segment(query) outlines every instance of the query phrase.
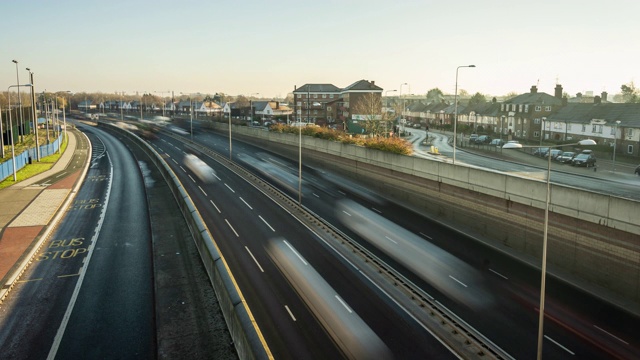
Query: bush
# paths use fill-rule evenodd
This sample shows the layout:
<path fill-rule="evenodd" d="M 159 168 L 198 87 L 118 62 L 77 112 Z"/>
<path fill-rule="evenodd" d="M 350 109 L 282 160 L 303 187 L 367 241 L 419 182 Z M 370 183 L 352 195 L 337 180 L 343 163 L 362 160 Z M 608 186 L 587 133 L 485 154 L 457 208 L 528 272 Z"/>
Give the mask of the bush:
<path fill-rule="evenodd" d="M 303 135 L 310 136 L 331 141 L 339 141 L 346 144 L 351 144 L 394 153 L 407 155 L 411 155 L 413 151 L 412 145 L 404 139 L 395 137 L 391 138 L 377 137 L 366 138 L 358 135 L 350 135 L 340 131 L 325 127 L 311 126 L 305 126 L 301 128 L 278 123 L 270 127 L 269 131 L 281 133 L 288 133 L 297 134 L 301 131 Z"/>

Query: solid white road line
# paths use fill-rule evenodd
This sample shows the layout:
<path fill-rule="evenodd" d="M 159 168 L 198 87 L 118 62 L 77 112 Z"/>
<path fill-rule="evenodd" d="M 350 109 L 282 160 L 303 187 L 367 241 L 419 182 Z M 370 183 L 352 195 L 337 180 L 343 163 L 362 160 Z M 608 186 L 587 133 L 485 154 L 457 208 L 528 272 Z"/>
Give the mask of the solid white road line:
<path fill-rule="evenodd" d="M 232 193 L 236 193 L 235 192 L 229 185 L 225 183 L 225 185 Z"/>
<path fill-rule="evenodd" d="M 395 244 L 398 244 L 396 241 L 392 239 L 387 236 L 384 237 Z"/>
<path fill-rule="evenodd" d="M 429 236 L 421 232 L 418 233 L 424 237 L 428 238 L 428 239 L 432 240 L 433 239 Z"/>
<path fill-rule="evenodd" d="M 175 159 L 171 159 L 175 164 L 179 164 Z"/>
<path fill-rule="evenodd" d="M 343 213 L 349 216 L 353 216 L 351 214 L 343 210 Z"/>
<path fill-rule="evenodd" d="M 202 186 L 198 186 L 198 187 L 205 196 L 208 196 L 206 192 L 200 187 Z"/>
<path fill-rule="evenodd" d="M 193 177 L 189 174 L 188 175 L 188 176 L 195 184 L 196 182 Z"/>
<path fill-rule="evenodd" d="M 182 166 L 178 166 L 184 171 L 182 172 L 186 172 L 186 171 Z"/>
<path fill-rule="evenodd" d="M 372 210 L 380 214 L 382 214 L 382 211 L 379 210 L 375 208 L 371 208 Z"/>

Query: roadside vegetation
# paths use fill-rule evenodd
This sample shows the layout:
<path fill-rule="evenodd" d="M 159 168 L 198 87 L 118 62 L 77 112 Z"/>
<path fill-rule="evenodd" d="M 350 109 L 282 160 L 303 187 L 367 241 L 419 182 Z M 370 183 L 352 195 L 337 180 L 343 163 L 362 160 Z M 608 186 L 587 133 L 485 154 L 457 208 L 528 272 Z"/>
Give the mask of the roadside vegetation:
<path fill-rule="evenodd" d="M 68 139 L 64 137 L 60 153 L 55 153 L 49 156 L 41 158 L 41 162 L 36 162 L 34 158 L 33 164 L 29 164 L 17 171 L 16 175 L 17 181 L 13 181 L 13 174 L 0 183 L 0 189 L 3 189 L 19 182 L 25 180 L 50 169 L 59 159 L 61 155 L 66 150 L 68 143 Z M 25 143 L 15 144 L 15 152 L 19 153 L 18 149 L 20 148 L 20 152 L 25 151 L 28 147 L 27 145 L 31 142 L 31 147 L 35 147 L 35 140 L 33 135 L 25 136 Z M 46 134 L 43 138 L 42 134 L 39 138 L 40 144 L 46 143 Z M 5 161 L 11 158 L 11 151 L 9 146 L 8 153 L 8 157 L 6 157 L 1 161 Z"/>
<path fill-rule="evenodd" d="M 350 144 L 404 155 L 412 155 L 413 149 L 410 143 L 402 138 L 394 137 L 370 136 L 366 136 L 347 134 L 341 131 L 330 129 L 332 128 L 313 126 L 304 126 L 301 128 L 284 124 L 274 124 L 268 129 L 273 132 L 297 134 L 301 131 L 302 135 L 309 136 L 331 141 L 338 141 L 346 144 Z"/>

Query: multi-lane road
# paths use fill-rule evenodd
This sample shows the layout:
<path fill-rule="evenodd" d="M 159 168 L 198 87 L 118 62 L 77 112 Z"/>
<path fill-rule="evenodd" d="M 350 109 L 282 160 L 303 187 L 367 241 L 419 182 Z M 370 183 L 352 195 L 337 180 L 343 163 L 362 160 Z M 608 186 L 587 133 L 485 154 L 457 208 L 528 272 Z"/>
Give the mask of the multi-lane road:
<path fill-rule="evenodd" d="M 187 138 L 163 132 L 151 144 L 178 176 L 193 200 L 234 275 L 270 351 L 275 358 L 346 358 L 351 350 L 357 356 L 412 358 L 456 358 L 454 347 L 432 335 L 431 327 L 385 291 L 384 279 L 367 276 L 362 265 L 339 250 L 340 245 L 327 238 L 326 234 L 274 201 L 271 194 L 233 169 L 239 165 L 297 200 L 297 164 L 246 143 L 233 141 L 233 167 L 203 154 L 198 155 L 215 173 L 215 182 L 203 181 L 185 162 Z M 93 165 L 72 209 L 68 213 L 37 265 L 29 268 L 28 281 L 12 294 L 5 321 L 23 338 L 5 337 L 2 343 L 18 346 L 30 345 L 29 359 L 58 354 L 58 358 L 83 357 L 155 357 L 156 331 L 153 316 L 153 280 L 151 264 L 151 237 L 144 182 L 138 165 L 117 138 L 107 134 L 95 135 L 96 129 L 86 129 L 94 148 Z M 539 271 L 391 202 L 381 201 L 364 190 L 346 191 L 329 180 L 336 178 L 320 169 L 304 168 L 303 206 L 331 227 L 356 242 L 432 298 L 433 303 L 451 313 L 510 356 L 525 359 L 535 357 L 537 326 L 537 294 Z M 632 358 L 638 354 L 640 335 L 636 333 L 640 320 L 572 286 L 549 278 L 544 358 Z M 226 136 L 205 131 L 194 134 L 195 144 L 229 158 L 229 140 Z M 361 334 L 353 339 L 343 334 Z"/>

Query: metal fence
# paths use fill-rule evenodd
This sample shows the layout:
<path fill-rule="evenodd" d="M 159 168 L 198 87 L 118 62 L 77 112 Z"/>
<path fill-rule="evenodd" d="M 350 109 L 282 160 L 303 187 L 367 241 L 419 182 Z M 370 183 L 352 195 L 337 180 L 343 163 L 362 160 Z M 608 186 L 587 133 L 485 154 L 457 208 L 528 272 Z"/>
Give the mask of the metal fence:
<path fill-rule="evenodd" d="M 15 155 L 16 172 L 18 171 L 31 162 L 35 162 L 37 158 L 36 153 L 36 148 L 34 147 L 26 150 L 19 154 Z M 54 154 L 60 147 L 62 140 L 62 132 L 59 137 L 51 143 L 39 146 L 41 158 Z M 9 159 L 1 163 L 0 164 L 0 182 L 13 175 L 13 159 Z"/>

